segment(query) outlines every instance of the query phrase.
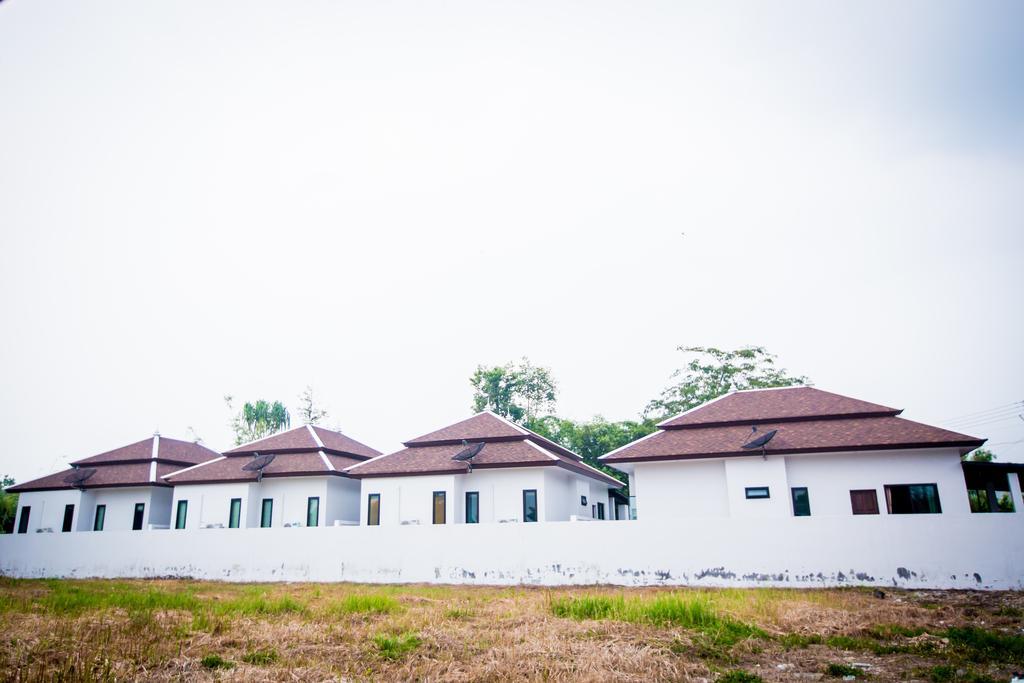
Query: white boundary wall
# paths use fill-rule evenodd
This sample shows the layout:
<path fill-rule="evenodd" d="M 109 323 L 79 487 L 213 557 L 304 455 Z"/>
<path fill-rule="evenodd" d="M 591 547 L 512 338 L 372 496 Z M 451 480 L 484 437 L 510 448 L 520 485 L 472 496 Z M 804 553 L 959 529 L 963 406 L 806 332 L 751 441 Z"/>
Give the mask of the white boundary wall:
<path fill-rule="evenodd" d="M 1016 514 L 983 514 L 960 517 L 938 516 L 748 519 L 720 518 L 662 521 L 566 522 L 425 526 L 115 531 L 0 536 L 0 574 L 15 577 L 183 577 L 231 581 L 343 581 L 381 583 L 429 582 L 450 584 L 796 586 L 870 585 L 884 587 L 1024 589 L 1024 516 Z"/>

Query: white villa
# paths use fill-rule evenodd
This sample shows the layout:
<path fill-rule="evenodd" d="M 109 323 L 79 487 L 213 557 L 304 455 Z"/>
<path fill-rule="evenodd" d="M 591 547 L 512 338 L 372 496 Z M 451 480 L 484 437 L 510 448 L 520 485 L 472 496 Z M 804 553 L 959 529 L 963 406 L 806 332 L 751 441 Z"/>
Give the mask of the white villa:
<path fill-rule="evenodd" d="M 404 443 L 405 449 L 352 466 L 347 473 L 361 480 L 362 502 L 359 521 L 366 526 L 535 522 L 612 519 L 622 512 L 615 491 L 623 486 L 619 480 L 585 464 L 580 456 L 491 412 L 482 413 Z"/>
<path fill-rule="evenodd" d="M 359 518 L 359 482 L 348 475 L 346 469 L 381 453 L 341 433 L 312 425 L 305 425 L 230 449 L 217 459 L 164 475 L 163 480 L 173 486 L 173 529 L 327 526 L 347 523 L 356 524 Z"/>
<path fill-rule="evenodd" d="M 170 486 L 162 480 L 162 476 L 173 471 L 217 458 L 217 453 L 197 443 L 172 439 L 156 434 L 150 438 L 97 455 L 73 462 L 69 469 L 12 487 L 8 491 L 19 493 L 19 507 L 15 524 L 15 533 L 141 530 L 147 528 L 167 528 L 170 520 L 172 494 Z"/>
<path fill-rule="evenodd" d="M 1021 510 L 1021 494 L 1017 468 L 961 461 L 961 456 L 983 444 L 984 440 L 900 418 L 900 410 L 808 387 L 735 391 L 660 423 L 658 431 L 601 457 L 602 461 L 628 473 L 635 514 L 640 520 L 706 517 L 770 518 L 824 516 L 942 514 L 968 517 L 973 512 Z"/>

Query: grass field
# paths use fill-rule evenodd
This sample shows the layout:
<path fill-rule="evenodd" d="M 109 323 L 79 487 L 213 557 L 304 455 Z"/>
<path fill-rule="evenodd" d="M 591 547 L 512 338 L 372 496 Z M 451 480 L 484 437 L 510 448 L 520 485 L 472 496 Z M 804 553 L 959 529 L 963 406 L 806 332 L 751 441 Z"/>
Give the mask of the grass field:
<path fill-rule="evenodd" d="M 601 680 L 610 681 L 696 680 L 738 682 L 764 680 L 856 680 L 1009 681 L 1011 672 L 1024 670 L 1024 595 L 1015 593 L 886 591 L 883 598 L 870 589 L 800 590 L 758 589 L 473 588 L 450 586 L 378 586 L 343 584 L 274 584 L 246 585 L 169 580 L 137 581 L 0 580 L 0 677 L 4 680 L 104 681 L 109 680 Z"/>

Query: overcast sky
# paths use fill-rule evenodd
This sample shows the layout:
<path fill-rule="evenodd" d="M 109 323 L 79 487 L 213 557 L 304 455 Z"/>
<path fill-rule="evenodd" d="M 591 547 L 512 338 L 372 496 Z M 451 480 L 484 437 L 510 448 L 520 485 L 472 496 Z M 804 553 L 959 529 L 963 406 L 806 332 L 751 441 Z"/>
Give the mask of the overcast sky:
<path fill-rule="evenodd" d="M 521 357 L 552 369 L 560 384 L 560 412 L 573 418 L 634 418 L 684 360 L 677 345 L 766 345 L 792 372 L 809 375 L 818 387 L 906 409 L 905 417 L 941 425 L 980 410 L 1010 417 L 963 431 L 990 438 L 1001 460 L 1024 460 L 1024 420 L 1004 409 L 1024 398 L 1024 277 L 1024 2 L 833 3 L 529 2 L 186 2 L 8 0 L 0 7 L 0 469 L 22 481 L 154 433 L 188 439 L 190 427 L 214 449 L 232 443 L 223 397 L 280 399 L 292 406 L 309 383 L 345 432 L 381 450 L 469 415 L 473 368 Z"/>

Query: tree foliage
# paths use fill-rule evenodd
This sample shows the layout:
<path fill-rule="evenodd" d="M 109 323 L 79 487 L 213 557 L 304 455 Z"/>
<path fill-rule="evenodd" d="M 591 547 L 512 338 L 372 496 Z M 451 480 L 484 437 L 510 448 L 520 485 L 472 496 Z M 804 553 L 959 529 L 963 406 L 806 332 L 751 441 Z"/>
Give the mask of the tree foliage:
<path fill-rule="evenodd" d="M 980 448 L 962 457 L 963 460 L 978 462 L 993 462 L 996 458 L 995 454 L 990 450 L 985 448 Z"/>
<path fill-rule="evenodd" d="M 313 391 L 312 386 L 307 386 L 303 392 L 299 397 L 299 415 L 304 424 L 320 424 L 328 415 L 327 411 L 314 402 Z"/>
<path fill-rule="evenodd" d="M 18 493 L 9 493 L 5 490 L 14 485 L 16 480 L 6 475 L 0 479 L 0 533 L 12 533 L 18 505 Z"/>
<path fill-rule="evenodd" d="M 627 476 L 619 470 L 604 465 L 598 458 L 603 455 L 652 432 L 656 429 L 654 422 L 646 420 L 642 421 L 627 420 L 618 422 L 609 421 L 599 415 L 590 420 L 579 422 L 554 416 L 546 416 L 527 422 L 526 427 L 570 450 L 583 457 L 586 463 L 626 483 Z"/>
<path fill-rule="evenodd" d="M 479 366 L 469 380 L 474 388 L 473 403 L 474 412 L 490 410 L 517 423 L 522 423 L 553 411 L 556 402 L 557 385 L 548 369 L 532 365 L 525 356 L 520 362 L 510 362 L 502 366 Z"/>
<path fill-rule="evenodd" d="M 711 347 L 690 347 L 680 346 L 678 350 L 694 356 L 685 367 L 674 371 L 672 378 L 675 382 L 663 391 L 660 397 L 649 402 L 644 411 L 643 416 L 656 421 L 688 410 L 727 393 L 736 390 L 804 385 L 809 381 L 807 377 L 791 375 L 785 370 L 776 366 L 776 357 L 763 347 L 751 346 L 730 351 Z"/>
<path fill-rule="evenodd" d="M 254 402 L 246 402 L 240 411 L 232 416 L 231 427 L 235 434 L 235 446 L 260 439 L 286 429 L 290 426 L 290 416 L 284 405 L 279 401 L 269 402 L 261 399 Z M 231 395 L 224 397 L 230 411 L 234 412 Z"/>

